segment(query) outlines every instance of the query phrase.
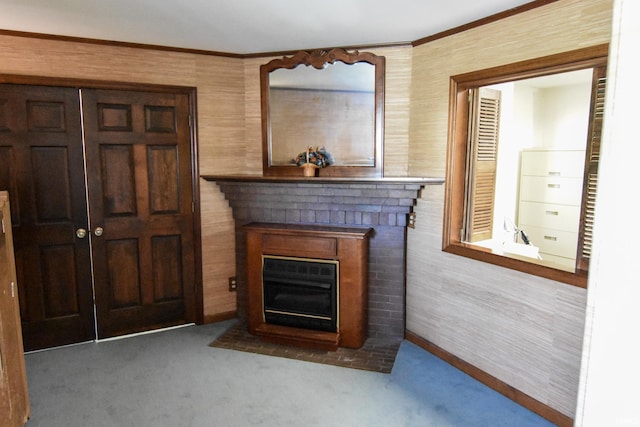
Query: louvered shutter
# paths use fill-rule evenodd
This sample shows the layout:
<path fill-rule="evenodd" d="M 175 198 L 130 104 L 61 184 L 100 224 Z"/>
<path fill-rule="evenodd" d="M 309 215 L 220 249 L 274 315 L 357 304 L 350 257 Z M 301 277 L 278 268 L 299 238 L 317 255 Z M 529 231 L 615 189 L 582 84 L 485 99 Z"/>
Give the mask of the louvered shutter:
<path fill-rule="evenodd" d="M 469 146 L 467 164 L 468 178 L 465 211 L 466 219 L 463 239 L 468 242 L 475 242 L 491 238 L 493 229 L 494 196 L 495 192 L 500 110 L 500 91 L 486 88 L 470 90 L 469 129 Z"/>
<path fill-rule="evenodd" d="M 587 271 L 591 254 L 596 195 L 598 179 L 598 170 L 600 155 L 602 130 L 605 102 L 606 78 L 606 67 L 599 67 L 594 69 L 590 117 L 586 155 L 585 171 L 583 189 L 580 228 L 577 255 L 577 270 Z"/>

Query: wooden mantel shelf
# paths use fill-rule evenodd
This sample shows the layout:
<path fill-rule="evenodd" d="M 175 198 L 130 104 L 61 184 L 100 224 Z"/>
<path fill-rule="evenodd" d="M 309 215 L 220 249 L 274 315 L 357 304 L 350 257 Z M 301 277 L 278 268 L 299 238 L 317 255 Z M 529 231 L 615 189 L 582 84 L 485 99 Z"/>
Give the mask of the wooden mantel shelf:
<path fill-rule="evenodd" d="M 207 181 L 234 182 L 263 182 L 286 183 L 298 183 L 321 184 L 341 183 L 348 184 L 409 184 L 432 185 L 440 185 L 444 183 L 444 178 L 434 177 L 386 177 L 380 178 L 321 177 L 290 177 L 263 176 L 253 175 L 201 175 L 201 178 Z"/>

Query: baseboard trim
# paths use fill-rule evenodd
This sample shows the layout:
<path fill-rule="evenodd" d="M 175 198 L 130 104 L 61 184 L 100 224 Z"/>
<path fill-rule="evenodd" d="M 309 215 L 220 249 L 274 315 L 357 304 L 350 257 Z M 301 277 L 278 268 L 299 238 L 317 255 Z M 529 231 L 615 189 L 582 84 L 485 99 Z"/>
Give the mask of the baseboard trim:
<path fill-rule="evenodd" d="M 560 427 L 571 427 L 575 424 L 573 419 L 527 395 L 495 377 L 452 354 L 427 340 L 408 330 L 405 330 L 405 339 L 410 342 L 433 354 L 458 369 L 503 395 Z"/>
<path fill-rule="evenodd" d="M 237 312 L 238 311 L 235 310 L 231 311 L 220 313 L 209 315 L 205 315 L 203 319 L 203 324 L 213 323 L 228 320 L 233 319 L 237 317 Z"/>

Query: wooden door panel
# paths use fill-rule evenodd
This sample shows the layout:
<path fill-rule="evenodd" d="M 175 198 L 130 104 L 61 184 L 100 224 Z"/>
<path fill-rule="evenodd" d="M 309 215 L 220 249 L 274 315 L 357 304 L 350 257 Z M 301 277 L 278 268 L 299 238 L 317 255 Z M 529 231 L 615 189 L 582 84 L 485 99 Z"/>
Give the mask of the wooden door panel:
<path fill-rule="evenodd" d="M 140 293 L 140 279 L 139 258 L 138 243 L 137 239 L 123 239 L 117 240 L 109 240 L 105 243 L 109 275 L 108 283 L 116 283 L 119 285 L 110 287 L 110 305 L 112 309 L 120 309 L 140 305 L 142 300 Z"/>
<path fill-rule="evenodd" d="M 181 239 L 180 235 L 175 235 L 171 236 L 155 236 L 151 239 L 152 247 L 153 282 L 154 284 L 154 302 L 161 302 L 179 300 L 184 294 L 182 268 L 180 260 L 182 259 L 181 252 Z"/>
<path fill-rule="evenodd" d="M 176 109 L 174 106 L 145 105 L 144 109 L 145 113 L 145 129 L 147 132 L 164 133 L 168 133 L 173 134 L 177 132 L 176 126 L 178 119 Z"/>
<path fill-rule="evenodd" d="M 103 131 L 130 132 L 132 131 L 132 114 L 131 105 L 127 104 L 99 103 L 95 106 L 98 114 L 96 118 L 97 122 L 98 130 Z"/>
<path fill-rule="evenodd" d="M 75 255 L 73 245 L 52 245 L 41 249 L 41 261 L 43 276 L 43 306 L 46 318 L 51 318 L 67 316 L 72 316 L 79 312 L 79 306 L 77 296 L 77 291 L 76 272 L 74 267 L 75 261 Z"/>
<path fill-rule="evenodd" d="M 75 229 L 87 227 L 87 214 L 79 98 L 77 89 L 2 84 L 0 90 L 0 150 L 9 155 L 0 162 L 10 164 L 8 171 L 0 175 L 0 185 L 10 190 L 14 221 L 13 228 L 25 349 L 30 350 L 90 340 L 94 338 L 93 299 L 88 239 L 76 239 Z"/>
<path fill-rule="evenodd" d="M 76 251 L 76 244 L 73 240 L 65 243 L 65 239 L 55 239 L 62 234 L 60 231 L 48 232 L 55 227 L 41 227 L 38 233 L 45 234 L 47 238 L 37 239 L 23 239 L 20 243 L 16 242 L 16 268 L 19 278 L 32 286 L 20 286 L 19 290 L 21 297 L 21 315 L 25 332 L 25 343 L 31 343 L 32 336 L 36 340 L 44 339 L 48 342 L 54 342 L 56 337 L 44 337 L 47 328 L 41 328 L 48 323 L 53 323 L 50 327 L 54 328 L 55 320 L 65 317 L 71 317 L 78 321 L 77 317 L 82 313 L 79 301 L 84 295 L 82 288 L 88 287 L 91 293 L 90 277 L 84 278 L 90 283 L 79 283 L 79 278 L 82 278 L 83 271 L 77 268 L 79 255 Z M 83 303 L 91 305 L 93 300 L 84 298 Z M 90 325 L 85 326 L 93 329 L 93 319 Z M 45 348 L 39 346 L 33 348 Z"/>
<path fill-rule="evenodd" d="M 0 189 L 7 190 L 11 194 L 17 194 L 16 172 L 15 167 L 16 162 L 14 154 L 14 150 L 12 146 L 2 144 L 3 138 L 4 137 L 0 136 Z M 11 211 L 12 223 L 17 226 L 20 222 L 20 218 L 18 206 L 14 206 Z M 3 125 L 2 99 L 0 99 L 0 133 L 8 133 L 10 130 Z M 7 124 L 5 119 L 4 124 Z"/>
<path fill-rule="evenodd" d="M 9 132 L 10 130 L 9 122 L 9 118 L 11 111 L 9 107 L 9 101 L 6 95 L 4 97 L 0 97 L 0 132 Z"/>
<path fill-rule="evenodd" d="M 102 176 L 101 176 L 103 191 L 103 215 L 107 217 L 128 216 L 136 216 L 136 202 L 133 147 L 129 145 L 115 145 L 103 144 L 100 148 L 100 155 Z"/>
<path fill-rule="evenodd" d="M 149 190 L 151 215 L 167 214 L 178 214 L 180 211 L 180 197 L 179 188 L 180 180 L 177 147 L 157 146 L 150 146 L 148 150 L 149 178 Z"/>
<path fill-rule="evenodd" d="M 70 204 L 72 188 L 68 177 L 69 166 L 68 162 L 69 154 L 66 147 L 32 147 L 30 156 L 32 167 L 33 193 L 35 197 L 35 218 L 39 224 L 66 222 L 74 222 Z"/>
<path fill-rule="evenodd" d="M 188 120 L 188 99 L 186 95 L 100 90 L 82 90 L 88 170 L 97 172 L 88 176 L 91 223 L 93 229 L 99 226 L 105 230 L 102 236 L 92 236 L 98 332 L 100 338 L 190 322 L 195 319 L 194 300 L 195 278 L 192 199 L 190 132 Z"/>
<path fill-rule="evenodd" d="M 28 124 L 28 130 L 31 132 L 59 132 L 64 133 L 66 130 L 66 125 L 65 116 L 67 107 L 64 102 L 56 101 L 28 100 L 26 104 Z"/>

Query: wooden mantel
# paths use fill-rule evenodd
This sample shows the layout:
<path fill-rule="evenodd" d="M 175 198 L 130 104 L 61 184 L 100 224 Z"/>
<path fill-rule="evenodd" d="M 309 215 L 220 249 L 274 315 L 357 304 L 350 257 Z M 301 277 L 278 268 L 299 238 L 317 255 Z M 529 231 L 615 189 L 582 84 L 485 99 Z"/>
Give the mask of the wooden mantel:
<path fill-rule="evenodd" d="M 444 183 L 444 178 L 434 177 L 394 177 L 372 178 L 342 177 L 304 177 L 301 170 L 300 177 L 290 176 L 285 176 L 281 177 L 275 176 L 247 175 L 201 175 L 201 178 L 207 181 L 232 182 L 262 182 L 285 183 L 333 184 L 331 183 L 356 184 L 409 184 L 432 185 L 440 185 Z"/>

